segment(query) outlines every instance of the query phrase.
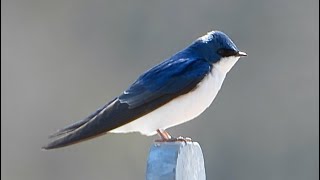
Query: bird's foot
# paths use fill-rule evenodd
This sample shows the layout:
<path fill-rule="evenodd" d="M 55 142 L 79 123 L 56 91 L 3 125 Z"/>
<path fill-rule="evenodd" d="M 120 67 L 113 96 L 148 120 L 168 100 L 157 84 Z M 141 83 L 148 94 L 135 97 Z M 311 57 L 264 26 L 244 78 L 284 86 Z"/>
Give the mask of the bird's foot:
<path fill-rule="evenodd" d="M 167 132 L 165 130 L 159 129 L 157 131 L 158 135 L 162 138 L 154 141 L 157 142 L 183 142 L 187 143 L 188 142 L 192 142 L 192 139 L 188 137 L 183 137 L 181 136 L 177 138 L 173 137 Z"/>
<path fill-rule="evenodd" d="M 181 136 L 176 138 L 174 137 L 169 138 L 171 139 L 158 139 L 154 141 L 156 142 L 183 142 L 187 143 L 188 142 L 192 142 L 192 139 L 188 137 L 183 137 Z"/>

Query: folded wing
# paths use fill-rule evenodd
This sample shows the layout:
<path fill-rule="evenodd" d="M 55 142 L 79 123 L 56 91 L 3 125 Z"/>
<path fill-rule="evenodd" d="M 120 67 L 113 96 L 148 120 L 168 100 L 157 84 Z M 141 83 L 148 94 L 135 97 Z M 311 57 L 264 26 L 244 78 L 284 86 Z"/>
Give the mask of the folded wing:
<path fill-rule="evenodd" d="M 142 75 L 122 94 L 83 120 L 59 130 L 59 131 L 50 137 L 58 138 L 53 141 L 43 148 L 48 149 L 63 147 L 102 135 L 111 130 L 126 124 L 158 108 L 172 100 L 172 99 L 189 92 L 196 88 L 198 83 L 210 72 L 211 66 L 207 61 L 200 59 L 169 59 L 151 69 Z"/>

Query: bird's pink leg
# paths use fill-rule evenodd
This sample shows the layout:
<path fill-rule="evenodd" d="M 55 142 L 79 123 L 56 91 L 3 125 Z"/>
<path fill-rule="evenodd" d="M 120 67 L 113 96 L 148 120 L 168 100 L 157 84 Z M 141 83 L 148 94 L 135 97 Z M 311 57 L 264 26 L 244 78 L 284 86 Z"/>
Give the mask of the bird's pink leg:
<path fill-rule="evenodd" d="M 172 137 L 167 131 L 166 131 L 162 129 L 158 129 L 157 132 L 161 139 L 160 141 L 167 141 L 173 138 Z"/>
<path fill-rule="evenodd" d="M 173 138 L 168 132 L 162 129 L 158 129 L 157 132 L 161 139 L 155 140 L 157 142 L 174 142 L 179 141 L 188 142 L 192 142 L 191 138 L 185 137 L 181 137 L 181 136 L 177 138 Z"/>

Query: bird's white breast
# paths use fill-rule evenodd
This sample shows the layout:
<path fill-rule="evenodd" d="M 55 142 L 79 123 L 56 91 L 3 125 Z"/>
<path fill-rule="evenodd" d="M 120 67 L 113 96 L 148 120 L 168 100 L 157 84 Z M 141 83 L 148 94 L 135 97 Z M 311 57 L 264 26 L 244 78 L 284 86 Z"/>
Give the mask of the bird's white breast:
<path fill-rule="evenodd" d="M 220 89 L 226 75 L 226 74 L 236 62 L 239 58 L 234 57 L 230 58 L 225 58 L 225 60 L 220 63 L 213 65 L 211 72 L 201 81 L 195 89 L 188 93 L 180 96 L 172 100 L 166 104 L 147 114 L 127 124 L 117 128 L 109 132 L 115 133 L 119 133 L 138 132 L 145 135 L 152 135 L 156 134 L 156 129 L 166 129 L 171 127 L 188 121 L 193 119 L 201 114 L 212 102 Z"/>

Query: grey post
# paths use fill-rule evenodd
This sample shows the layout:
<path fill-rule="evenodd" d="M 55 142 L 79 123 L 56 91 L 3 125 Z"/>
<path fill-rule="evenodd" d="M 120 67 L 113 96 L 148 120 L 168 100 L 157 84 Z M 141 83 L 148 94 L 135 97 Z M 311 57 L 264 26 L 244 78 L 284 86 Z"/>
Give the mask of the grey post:
<path fill-rule="evenodd" d="M 206 180 L 204 161 L 202 151 L 200 145 L 196 142 L 155 142 L 151 147 L 148 159 L 147 166 L 146 179 L 149 180 Z"/>

